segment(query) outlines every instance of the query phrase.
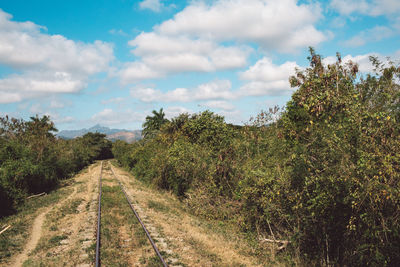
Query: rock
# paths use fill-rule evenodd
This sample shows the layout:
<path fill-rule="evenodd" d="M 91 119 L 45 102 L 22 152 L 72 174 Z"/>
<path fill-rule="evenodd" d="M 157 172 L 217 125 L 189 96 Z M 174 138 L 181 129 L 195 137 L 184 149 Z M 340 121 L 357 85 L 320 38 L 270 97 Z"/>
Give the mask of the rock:
<path fill-rule="evenodd" d="M 62 245 L 66 245 L 70 243 L 68 239 L 63 239 L 65 240 L 61 240 L 60 243 Z"/>

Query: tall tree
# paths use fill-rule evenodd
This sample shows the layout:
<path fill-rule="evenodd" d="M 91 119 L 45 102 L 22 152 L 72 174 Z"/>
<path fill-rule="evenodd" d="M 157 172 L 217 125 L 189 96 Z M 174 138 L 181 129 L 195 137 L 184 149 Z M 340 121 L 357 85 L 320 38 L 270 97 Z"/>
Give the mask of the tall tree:
<path fill-rule="evenodd" d="M 147 116 L 145 121 L 142 126 L 143 126 L 143 136 L 146 138 L 154 136 L 160 129 L 162 125 L 169 121 L 165 118 L 165 114 L 163 110 L 163 108 L 161 108 L 158 112 L 155 110 L 152 111 L 153 116 Z"/>

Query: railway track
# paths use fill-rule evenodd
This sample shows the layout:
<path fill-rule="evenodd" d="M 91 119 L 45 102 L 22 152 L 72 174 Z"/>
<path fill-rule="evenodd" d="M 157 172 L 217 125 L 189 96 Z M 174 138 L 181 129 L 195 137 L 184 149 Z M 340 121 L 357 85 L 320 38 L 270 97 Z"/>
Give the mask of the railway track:
<path fill-rule="evenodd" d="M 168 266 L 160 252 L 157 247 L 154 241 L 151 237 L 149 232 L 141 219 L 139 215 L 134 208 L 129 198 L 123 185 L 115 173 L 110 163 L 106 163 L 110 165 L 110 167 L 113 177 L 118 183 L 119 186 L 124 195 L 126 200 L 129 205 L 132 212 L 135 216 L 145 233 L 147 238 L 149 241 L 153 249 L 163 266 Z M 98 213 L 96 245 L 95 265 L 96 267 L 101 266 L 101 213 L 102 209 L 101 205 L 102 193 L 102 186 L 103 166 L 104 162 L 102 160 L 101 165 L 101 169 L 99 179 L 99 188 L 98 193 L 99 191 L 98 202 Z"/>

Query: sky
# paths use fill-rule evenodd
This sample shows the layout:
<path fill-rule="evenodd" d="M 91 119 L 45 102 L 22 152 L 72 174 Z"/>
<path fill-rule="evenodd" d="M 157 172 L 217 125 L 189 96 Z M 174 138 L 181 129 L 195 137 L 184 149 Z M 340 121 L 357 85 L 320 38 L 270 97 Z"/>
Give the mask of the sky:
<path fill-rule="evenodd" d="M 87 128 L 99 124 L 113 128 L 140 129 L 146 117 L 153 110 L 164 109 L 168 119 L 185 112 L 192 113 L 210 110 L 225 117 L 226 121 L 235 124 L 244 124 L 260 112 L 276 105 L 284 106 L 296 88 L 290 88 L 288 80 L 295 70 L 307 67 L 308 46 L 314 47 L 326 63 L 333 62 L 338 51 L 345 61 L 351 60 L 358 63 L 360 71 L 365 74 L 372 70 L 368 57 L 374 55 L 384 61 L 388 57 L 398 63 L 400 58 L 400 0 L 341 0 L 313 1 L 277 0 L 210 0 L 188 1 L 153 0 L 134 1 L 130 0 L 28 0 L 0 0 L 0 116 L 28 119 L 32 116 L 48 115 L 59 130 Z"/>

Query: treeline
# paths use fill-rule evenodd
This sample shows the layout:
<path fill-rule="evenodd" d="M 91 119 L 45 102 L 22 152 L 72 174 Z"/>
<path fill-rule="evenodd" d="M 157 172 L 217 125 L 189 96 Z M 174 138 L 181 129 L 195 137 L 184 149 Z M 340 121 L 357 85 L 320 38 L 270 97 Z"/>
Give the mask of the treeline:
<path fill-rule="evenodd" d="M 291 85 L 298 88 L 284 110 L 276 108 L 263 112 L 243 127 L 226 124 L 223 117 L 207 111 L 194 115 L 183 114 L 169 121 L 165 119 L 162 109 L 147 117 L 144 126 L 145 139 L 130 145 L 123 142 L 114 142 L 113 154 L 121 164 L 129 169 L 139 178 L 162 189 L 170 190 L 182 198 L 195 213 L 210 218 L 233 221 L 245 231 L 253 232 L 260 236 L 291 241 L 286 251 L 306 265 L 373 266 L 394 266 L 400 262 L 400 89 L 398 82 L 400 77 L 400 68 L 392 63 L 382 64 L 375 58 L 371 58 L 375 73 L 360 77 L 356 64 L 342 63 L 339 53 L 336 63 L 328 66 L 322 64 L 321 57 L 310 48 L 310 67 L 290 78 Z"/>
<path fill-rule="evenodd" d="M 0 217 L 13 213 L 29 194 L 44 192 L 48 192 L 56 187 L 59 181 L 62 179 L 68 178 L 95 160 L 112 157 L 111 149 L 112 145 L 111 142 L 105 139 L 105 135 L 97 133 L 89 133 L 81 137 L 71 140 L 67 140 L 57 139 L 54 134 L 57 130 L 48 116 L 38 117 L 31 117 L 29 122 L 19 119 L 11 118 L 7 117 L 0 117 Z"/>

